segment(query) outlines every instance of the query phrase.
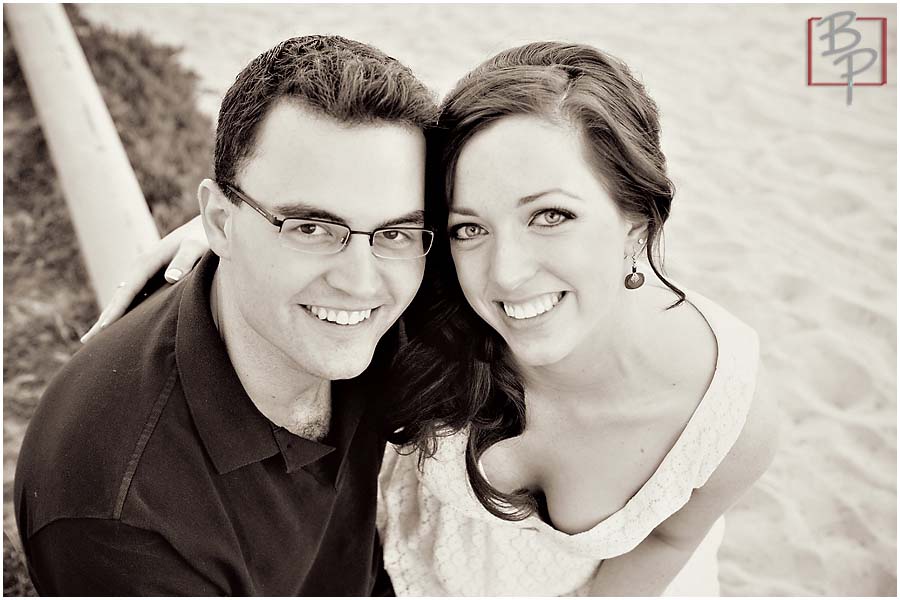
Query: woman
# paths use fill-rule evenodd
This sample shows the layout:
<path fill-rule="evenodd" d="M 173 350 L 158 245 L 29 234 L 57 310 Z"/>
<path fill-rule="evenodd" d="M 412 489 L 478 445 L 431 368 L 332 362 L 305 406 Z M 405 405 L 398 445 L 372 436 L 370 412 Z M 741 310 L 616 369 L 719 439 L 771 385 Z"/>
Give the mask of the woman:
<path fill-rule="evenodd" d="M 718 594 L 715 553 L 722 538 L 722 513 L 762 474 L 773 456 L 777 426 L 775 406 L 765 398 L 754 399 L 758 354 L 756 334 L 713 302 L 677 287 L 661 273 L 660 240 L 673 195 L 660 146 L 656 106 L 623 64 L 594 48 L 548 41 L 503 51 L 464 77 L 445 100 L 430 152 L 432 172 L 428 212 L 448 234 L 431 250 L 424 287 L 406 318 L 409 341 L 395 363 L 396 397 L 390 420 L 391 441 L 419 451 L 399 455 L 389 449 L 381 475 L 380 523 L 386 566 L 398 595 L 599 595 Z M 645 257 L 652 274 L 638 267 L 638 257 Z M 192 264 L 191 257 L 180 256 L 177 264 Z"/>

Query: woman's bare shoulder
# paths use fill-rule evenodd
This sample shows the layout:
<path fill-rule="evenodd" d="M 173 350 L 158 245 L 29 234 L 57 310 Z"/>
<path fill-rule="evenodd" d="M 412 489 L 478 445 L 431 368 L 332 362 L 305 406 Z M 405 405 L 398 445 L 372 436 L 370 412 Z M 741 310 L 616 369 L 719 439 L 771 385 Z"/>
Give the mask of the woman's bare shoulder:
<path fill-rule="evenodd" d="M 654 363 L 663 381 L 668 385 L 682 388 L 686 393 L 693 394 L 699 400 L 711 383 L 716 370 L 718 354 L 718 344 L 716 335 L 707 320 L 694 304 L 689 301 L 682 302 L 676 306 L 670 306 L 679 299 L 668 289 L 650 288 L 653 311 L 656 315 L 651 326 L 648 344 L 652 344 Z"/>
<path fill-rule="evenodd" d="M 727 455 L 709 481 L 715 484 L 746 489 L 764 473 L 774 459 L 779 445 L 782 415 L 776 398 L 766 392 L 765 386 L 757 386 L 757 392 L 750 406 L 745 423 L 738 438 Z"/>
<path fill-rule="evenodd" d="M 696 489 L 686 505 L 657 528 L 657 534 L 677 544 L 697 542 L 716 519 L 730 508 L 766 471 L 775 457 L 778 445 L 781 417 L 776 400 L 765 393 L 758 393 L 753 400 L 744 426 L 737 440 L 725 458 L 703 486 Z"/>

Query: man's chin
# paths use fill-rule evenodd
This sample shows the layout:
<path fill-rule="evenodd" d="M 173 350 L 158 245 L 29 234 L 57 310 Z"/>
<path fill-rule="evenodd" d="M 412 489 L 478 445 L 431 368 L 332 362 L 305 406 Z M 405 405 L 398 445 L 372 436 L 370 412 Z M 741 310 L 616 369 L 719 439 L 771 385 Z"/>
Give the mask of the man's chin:
<path fill-rule="evenodd" d="M 366 365 L 356 368 L 348 368 L 340 370 L 332 370 L 328 376 L 322 378 L 332 381 L 352 379 L 362 374 L 367 368 L 369 363 L 364 364 Z"/>
<path fill-rule="evenodd" d="M 374 348 L 365 351 L 346 353 L 327 352 L 323 354 L 328 356 L 318 356 L 306 370 L 318 377 L 325 380 L 341 380 L 354 378 L 362 374 L 369 366 L 373 358 Z"/>

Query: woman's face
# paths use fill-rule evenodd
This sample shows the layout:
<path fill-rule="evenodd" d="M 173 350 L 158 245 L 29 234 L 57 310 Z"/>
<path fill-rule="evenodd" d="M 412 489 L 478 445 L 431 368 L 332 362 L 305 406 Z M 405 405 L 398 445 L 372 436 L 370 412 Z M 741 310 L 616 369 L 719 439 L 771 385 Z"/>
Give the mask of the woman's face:
<path fill-rule="evenodd" d="M 583 155 L 581 138 L 573 129 L 530 116 L 506 117 L 474 136 L 463 149 L 458 160 L 448 227 L 452 254 L 461 287 L 472 308 L 505 339 L 520 364 L 537 366 L 555 364 L 609 331 L 624 289 L 623 278 L 629 267 L 637 229 L 623 217 Z"/>

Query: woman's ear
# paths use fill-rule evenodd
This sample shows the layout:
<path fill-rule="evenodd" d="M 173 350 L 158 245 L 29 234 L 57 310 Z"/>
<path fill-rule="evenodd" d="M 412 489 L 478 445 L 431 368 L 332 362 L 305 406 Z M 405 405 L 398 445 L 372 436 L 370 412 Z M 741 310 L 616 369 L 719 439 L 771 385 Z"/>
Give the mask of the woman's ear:
<path fill-rule="evenodd" d="M 648 235 L 649 225 L 645 220 L 631 224 L 626 234 L 624 254 L 629 258 L 633 253 L 637 254 L 641 254 L 648 240 Z"/>
<path fill-rule="evenodd" d="M 212 179 L 204 179 L 200 184 L 198 190 L 198 198 L 202 223 L 208 239 L 211 250 L 222 259 L 227 259 L 230 255 L 230 225 L 232 213 L 236 206 L 227 198 L 219 186 Z"/>

